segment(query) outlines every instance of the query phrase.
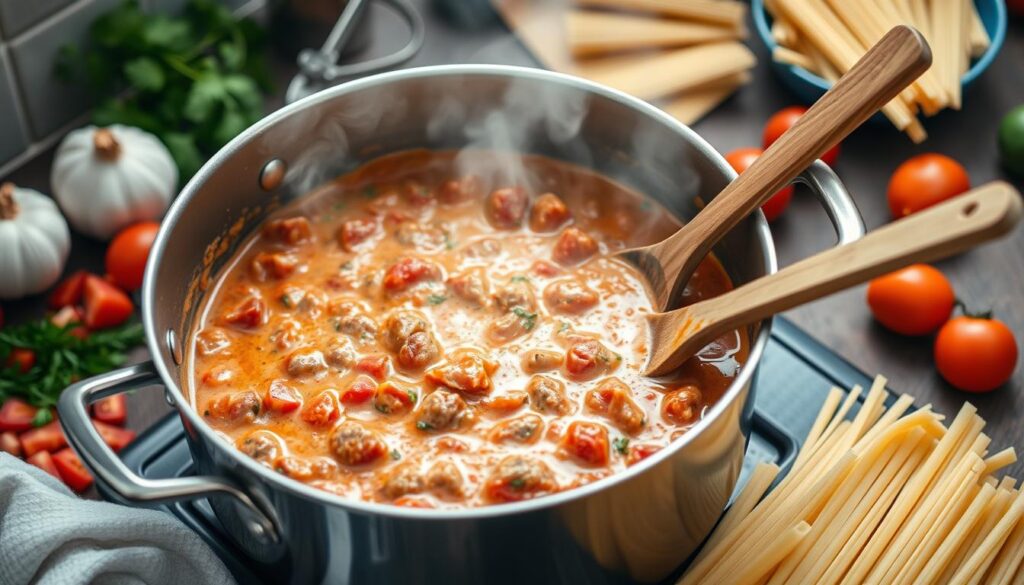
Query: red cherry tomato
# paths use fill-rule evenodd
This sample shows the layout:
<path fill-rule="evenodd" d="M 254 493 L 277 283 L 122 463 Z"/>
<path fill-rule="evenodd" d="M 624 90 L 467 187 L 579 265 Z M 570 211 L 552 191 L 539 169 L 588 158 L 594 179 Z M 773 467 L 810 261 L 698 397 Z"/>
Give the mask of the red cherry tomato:
<path fill-rule="evenodd" d="M 26 462 L 38 467 L 59 480 L 62 479 L 49 452 L 45 451 L 40 451 L 26 458 Z"/>
<path fill-rule="evenodd" d="M 807 111 L 807 108 L 802 106 L 792 106 L 783 109 L 774 114 L 768 121 L 763 132 L 763 148 L 767 149 L 774 142 L 791 127 L 795 124 L 798 119 Z M 837 144 L 822 155 L 821 160 L 830 166 L 834 165 L 839 155 L 841 145 Z"/>
<path fill-rule="evenodd" d="M 954 307 L 955 297 L 952 286 L 940 271 L 926 264 L 916 264 L 870 281 L 867 291 L 867 302 L 875 318 L 888 329 L 904 335 L 925 335 L 933 332 L 947 321 Z"/>
<path fill-rule="evenodd" d="M 29 349 L 17 348 L 13 348 L 7 358 L 6 363 L 7 368 L 15 367 L 21 373 L 26 373 L 30 371 L 35 364 L 36 358 L 35 352 Z"/>
<path fill-rule="evenodd" d="M 26 431 L 33 428 L 33 421 L 39 409 L 18 398 L 8 398 L 0 408 L 0 431 L 8 431 L 19 432 Z"/>
<path fill-rule="evenodd" d="M 82 492 L 89 488 L 93 482 L 93 478 L 85 466 L 80 460 L 72 449 L 69 447 L 58 452 L 52 456 L 53 463 L 57 470 L 61 479 L 69 488 L 78 493 Z"/>
<path fill-rule="evenodd" d="M 894 218 L 901 218 L 951 198 L 970 189 L 970 181 L 966 169 L 956 161 L 941 154 L 928 153 L 912 157 L 900 165 L 893 174 L 889 182 L 887 195 L 891 213 Z"/>
<path fill-rule="evenodd" d="M 58 310 L 68 306 L 73 306 L 79 304 L 81 300 L 83 292 L 85 279 L 88 273 L 83 270 L 79 270 L 62 280 L 54 289 L 51 293 L 48 299 L 48 304 L 51 309 Z"/>
<path fill-rule="evenodd" d="M 67 446 L 67 442 L 58 422 L 55 420 L 46 425 L 23 432 L 19 437 L 23 453 L 28 457 L 38 452 L 43 451 L 54 452 Z"/>
<path fill-rule="evenodd" d="M 935 342 L 934 355 L 937 368 L 944 379 L 956 388 L 970 392 L 988 392 L 1004 384 L 1011 376 L 1017 363 L 1018 349 L 1013 334 L 1005 324 L 995 319 L 966 316 L 959 316 L 947 322 L 940 330 Z"/>
<path fill-rule="evenodd" d="M 142 222 L 128 227 L 117 234 L 107 249 L 105 266 L 107 272 L 115 284 L 130 292 L 140 288 L 143 280 L 144 271 L 150 250 L 159 229 L 159 224 L 155 222 Z"/>
<path fill-rule="evenodd" d="M 96 420 L 113 425 L 124 425 L 127 417 L 126 399 L 123 394 L 116 394 L 100 400 L 92 406 L 93 416 Z"/>
<path fill-rule="evenodd" d="M 96 276 L 88 275 L 85 282 L 84 291 L 85 324 L 89 329 L 94 330 L 114 327 L 123 323 L 130 317 L 134 309 L 133 303 L 127 295 L 121 290 L 102 279 Z"/>
<path fill-rule="evenodd" d="M 793 186 L 787 186 L 776 193 L 761 206 L 762 211 L 769 222 L 774 221 L 788 206 L 791 200 L 793 192 Z M 737 173 L 742 173 L 763 153 L 763 149 L 754 147 L 735 149 L 726 155 L 726 160 Z"/>

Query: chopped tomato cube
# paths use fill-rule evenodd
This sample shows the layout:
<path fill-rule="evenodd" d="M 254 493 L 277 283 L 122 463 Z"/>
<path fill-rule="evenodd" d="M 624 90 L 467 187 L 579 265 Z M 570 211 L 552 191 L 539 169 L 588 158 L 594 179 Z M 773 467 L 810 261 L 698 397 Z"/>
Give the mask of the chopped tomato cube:
<path fill-rule="evenodd" d="M 377 410 L 386 414 L 398 414 L 406 412 L 414 405 L 418 398 L 418 396 L 414 390 L 401 387 L 391 382 L 385 382 L 377 388 L 374 405 Z"/>
<path fill-rule="evenodd" d="M 87 274 L 84 285 L 84 293 L 85 323 L 88 328 L 94 330 L 112 327 L 122 324 L 131 316 L 134 310 L 134 306 L 130 298 L 124 292 L 108 282 L 98 277 Z"/>
<path fill-rule="evenodd" d="M 660 446 L 640 444 L 630 447 L 627 459 L 627 465 L 631 466 L 645 459 L 662 448 Z"/>
<path fill-rule="evenodd" d="M 123 394 L 116 394 L 100 400 L 92 405 L 92 411 L 93 418 L 108 424 L 117 425 L 124 425 L 127 417 L 126 399 Z"/>
<path fill-rule="evenodd" d="M 375 393 L 377 386 L 376 382 L 369 377 L 364 375 L 359 375 L 353 382 L 341 395 L 340 401 L 345 404 L 360 404 L 369 400 Z"/>
<path fill-rule="evenodd" d="M 416 283 L 427 280 L 435 280 L 440 277 L 440 271 L 436 265 L 414 257 L 404 257 L 388 269 L 383 280 L 383 285 L 386 290 L 393 292 L 401 291 Z"/>
<path fill-rule="evenodd" d="M 15 368 L 21 373 L 26 373 L 31 370 L 35 364 L 36 360 L 35 352 L 29 349 L 17 348 L 13 348 L 7 358 L 6 363 L 6 368 Z"/>
<path fill-rule="evenodd" d="M 338 403 L 338 396 L 336 391 L 329 389 L 323 391 L 306 406 L 302 413 L 302 419 L 306 422 L 313 425 L 326 426 L 338 420 L 341 414 L 340 407 Z"/>
<path fill-rule="evenodd" d="M 33 420 L 39 410 L 26 402 L 18 398 L 8 398 L 0 408 L 0 431 L 11 431 L 16 432 L 27 431 L 33 427 Z"/>
<path fill-rule="evenodd" d="M 542 277 L 555 277 L 563 271 L 559 267 L 545 260 L 536 260 L 531 267 L 531 271 L 535 274 Z"/>
<path fill-rule="evenodd" d="M 377 223 L 370 219 L 360 218 L 344 222 L 338 234 L 338 238 L 339 242 L 345 250 L 351 251 L 358 245 L 362 243 L 372 236 L 377 230 Z"/>
<path fill-rule="evenodd" d="M 21 457 L 22 453 L 20 443 L 16 434 L 12 431 L 5 431 L 0 434 L 0 451 L 6 452 L 16 457 Z"/>
<path fill-rule="evenodd" d="M 372 355 L 366 356 L 359 359 L 354 368 L 356 370 L 370 375 L 378 380 L 383 380 L 387 374 L 390 360 L 388 356 L 384 355 Z"/>
<path fill-rule="evenodd" d="M 62 479 L 55 465 L 52 457 L 50 453 L 46 451 L 40 451 L 27 458 L 26 462 L 38 467 L 57 479 L 62 481 Z"/>
<path fill-rule="evenodd" d="M 113 451 L 118 452 L 136 438 L 136 434 L 134 431 L 117 427 L 94 419 L 93 425 L 104 441 Z"/>
<path fill-rule="evenodd" d="M 515 229 L 519 227 L 525 215 L 529 202 L 529 197 L 524 189 L 520 187 L 509 187 L 495 190 L 488 197 L 485 203 L 485 214 L 492 225 L 498 229 Z"/>
<path fill-rule="evenodd" d="M 67 446 L 67 442 L 58 422 L 52 421 L 46 425 L 23 432 L 19 437 L 24 455 L 29 457 L 38 452 L 43 451 L 55 452 Z"/>
<path fill-rule="evenodd" d="M 273 412 L 284 413 L 292 412 L 300 407 L 302 403 L 302 399 L 298 391 L 279 380 L 274 380 L 264 397 L 263 404 L 265 409 Z"/>
<path fill-rule="evenodd" d="M 88 274 L 85 270 L 79 270 L 62 280 L 54 289 L 51 293 L 48 299 L 48 304 L 51 309 L 58 310 L 68 306 L 73 306 L 79 304 L 83 295 L 85 280 Z"/>
<path fill-rule="evenodd" d="M 563 438 L 561 445 L 566 452 L 583 463 L 595 466 L 602 466 L 607 465 L 609 457 L 609 445 L 607 429 L 601 425 L 594 423 L 577 421 L 570 424 Z"/>
<path fill-rule="evenodd" d="M 562 232 L 553 247 L 552 256 L 555 261 L 563 265 L 572 265 L 577 264 L 597 253 L 599 247 L 597 241 L 584 231 L 574 227 L 569 227 Z"/>
<path fill-rule="evenodd" d="M 255 297 L 249 297 L 224 317 L 227 322 L 242 328 L 251 329 L 263 324 L 266 313 L 266 306 L 262 299 Z"/>
<path fill-rule="evenodd" d="M 66 448 L 53 455 L 52 459 L 62 481 L 74 491 L 79 493 L 84 491 L 90 487 L 93 482 L 93 478 L 85 466 L 71 448 Z"/>
<path fill-rule="evenodd" d="M 282 243 L 292 245 L 305 242 L 311 240 L 313 236 L 311 227 L 309 221 L 304 217 L 291 217 L 293 218 L 280 219 L 268 222 L 264 227 L 264 236 Z"/>

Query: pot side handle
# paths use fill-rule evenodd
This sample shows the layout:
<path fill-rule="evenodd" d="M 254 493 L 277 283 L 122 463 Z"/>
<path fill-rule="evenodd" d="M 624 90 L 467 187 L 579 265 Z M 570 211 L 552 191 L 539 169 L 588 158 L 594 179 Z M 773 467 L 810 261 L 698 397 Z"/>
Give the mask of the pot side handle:
<path fill-rule="evenodd" d="M 238 484 L 225 477 L 199 476 L 153 480 L 140 477 L 132 472 L 105 443 L 91 422 L 88 410 L 89 404 L 102 398 L 147 386 L 160 385 L 160 378 L 152 362 L 146 362 L 105 373 L 73 384 L 62 392 L 57 407 L 60 423 L 70 445 L 90 470 L 124 500 L 144 505 L 196 499 L 214 495 L 226 495 L 235 499 L 245 510 L 244 515 L 251 524 L 249 528 L 252 535 L 272 542 L 277 541 L 278 532 L 270 514 L 261 509 Z"/>
<path fill-rule="evenodd" d="M 830 167 L 820 160 L 816 160 L 793 181 L 806 185 L 821 202 L 838 236 L 837 245 L 845 245 L 861 238 L 865 235 L 866 231 L 863 219 L 853 199 L 840 179 Z"/>

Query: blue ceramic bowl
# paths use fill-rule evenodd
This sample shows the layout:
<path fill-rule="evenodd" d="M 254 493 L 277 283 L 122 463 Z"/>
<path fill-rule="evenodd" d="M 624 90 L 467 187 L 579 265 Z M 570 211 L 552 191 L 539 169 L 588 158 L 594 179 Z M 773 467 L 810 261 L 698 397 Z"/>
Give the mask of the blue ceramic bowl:
<path fill-rule="evenodd" d="M 975 0 L 980 18 L 991 40 L 988 50 L 972 63 L 971 67 L 962 77 L 962 85 L 965 90 L 991 63 L 1001 48 L 1004 41 L 1007 27 L 1007 14 L 1004 0 Z M 799 67 L 771 60 L 773 68 L 784 84 L 788 87 L 802 100 L 807 103 L 815 102 L 830 86 L 829 82 Z M 756 30 L 762 41 L 768 48 L 770 53 L 777 45 L 771 34 L 770 29 L 772 21 L 764 6 L 764 0 L 752 0 L 751 7 Z"/>

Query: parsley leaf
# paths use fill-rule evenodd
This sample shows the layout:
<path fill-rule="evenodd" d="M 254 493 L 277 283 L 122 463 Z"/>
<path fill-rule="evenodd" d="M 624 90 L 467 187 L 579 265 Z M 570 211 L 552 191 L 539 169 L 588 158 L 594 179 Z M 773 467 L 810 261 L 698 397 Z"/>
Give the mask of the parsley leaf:
<path fill-rule="evenodd" d="M 629 438 L 623 437 L 619 437 L 612 440 L 612 445 L 616 452 L 624 456 L 628 454 Z"/>
<path fill-rule="evenodd" d="M 528 331 L 532 330 L 536 326 L 537 317 L 537 313 L 531 313 L 522 308 L 517 306 L 512 308 L 512 312 L 521 319 L 523 327 Z"/>
<path fill-rule="evenodd" d="M 445 295 L 432 294 L 427 297 L 428 304 L 436 306 L 443 303 L 448 299 Z"/>

